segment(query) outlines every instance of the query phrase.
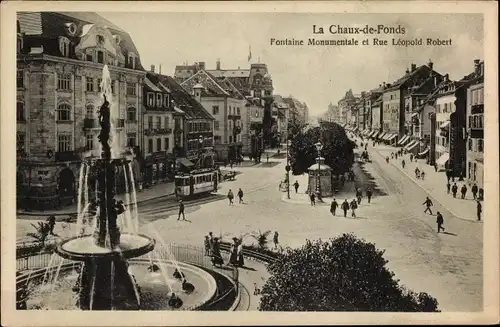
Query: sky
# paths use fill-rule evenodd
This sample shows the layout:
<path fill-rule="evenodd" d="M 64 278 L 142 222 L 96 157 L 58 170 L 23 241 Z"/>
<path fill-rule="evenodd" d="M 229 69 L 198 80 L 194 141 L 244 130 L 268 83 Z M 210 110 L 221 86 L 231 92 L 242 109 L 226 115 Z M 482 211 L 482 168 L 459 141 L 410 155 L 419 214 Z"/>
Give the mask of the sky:
<path fill-rule="evenodd" d="M 284 96 L 292 96 L 307 103 L 311 116 L 319 115 L 326 111 L 330 102 L 336 104 L 350 88 L 356 94 L 373 89 L 383 82 L 391 83 L 403 75 L 413 62 L 418 66 L 427 63 L 431 58 L 435 70 L 442 74 L 448 73 L 451 79 L 459 80 L 473 71 L 473 59 L 484 59 L 483 34 L 483 16 L 479 14 L 364 14 L 268 13 L 174 13 L 158 12 L 154 13 L 100 12 L 99 14 L 130 34 L 138 50 L 144 68 L 149 69 L 151 65 L 162 66 L 162 74 L 173 75 L 175 66 L 187 62 L 191 64 L 198 61 L 205 61 L 207 69 L 215 69 L 216 62 L 219 57 L 222 69 L 249 68 L 250 63 L 266 63 L 273 80 L 274 93 Z M 333 35 L 328 32 L 329 25 L 339 25 L 347 27 L 365 26 L 370 25 L 400 26 L 405 28 L 405 34 L 373 35 Z M 307 46 L 307 40 L 313 37 L 317 39 L 335 39 L 354 38 L 358 40 L 378 38 L 389 40 L 389 46 Z M 413 39 L 417 38 L 452 39 L 452 46 L 437 46 L 399 47 L 391 45 L 391 38 Z M 271 46 L 270 38 L 281 39 L 303 39 L 306 45 L 301 47 Z M 324 27 L 325 35 L 313 34 L 313 25 Z M 251 47 L 252 59 L 248 61 L 249 49 Z"/>

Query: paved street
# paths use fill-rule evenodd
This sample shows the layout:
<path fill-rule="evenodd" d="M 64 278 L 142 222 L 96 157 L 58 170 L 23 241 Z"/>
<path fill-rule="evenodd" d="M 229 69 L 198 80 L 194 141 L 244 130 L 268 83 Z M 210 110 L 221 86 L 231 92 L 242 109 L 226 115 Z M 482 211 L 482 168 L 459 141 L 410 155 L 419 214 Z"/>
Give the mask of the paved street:
<path fill-rule="evenodd" d="M 444 215 L 446 233 L 436 234 L 436 217 L 423 213 L 424 208 L 422 203 L 428 194 L 419 186 L 412 182 L 394 165 L 386 163 L 383 157 L 369 148 L 373 162 L 355 168 L 357 184 L 375 183 L 381 194 L 375 197 L 369 205 L 364 199 L 357 213 L 358 218 L 331 217 L 327 206 L 310 207 L 307 203 L 288 203 L 283 201 L 283 193 L 278 191 L 278 186 L 284 175 L 285 160 L 272 159 L 273 164 L 257 167 L 234 167 L 242 172 L 235 181 L 221 184 L 218 200 L 186 207 L 186 217 L 190 222 L 177 221 L 176 213 L 171 206 L 164 205 L 160 199 L 138 205 L 145 234 L 159 234 L 167 241 L 202 245 L 204 236 L 210 231 L 228 240 L 233 236 L 244 236 L 244 242 L 249 244 L 254 241 L 250 234 L 255 231 L 276 230 L 280 233 L 280 243 L 284 246 L 299 247 L 308 239 L 327 239 L 346 232 L 352 232 L 386 250 L 385 257 L 389 260 L 389 264 L 403 284 L 417 291 L 426 291 L 437 298 L 443 311 L 472 311 L 482 309 L 482 223 L 459 219 L 438 203 L 434 203 L 433 211 L 439 211 Z M 260 287 L 266 274 L 262 266 L 246 273 L 249 293 L 253 291 L 253 281 Z M 241 187 L 245 193 L 244 204 L 229 205 L 224 196 L 229 188 L 236 190 Z"/>

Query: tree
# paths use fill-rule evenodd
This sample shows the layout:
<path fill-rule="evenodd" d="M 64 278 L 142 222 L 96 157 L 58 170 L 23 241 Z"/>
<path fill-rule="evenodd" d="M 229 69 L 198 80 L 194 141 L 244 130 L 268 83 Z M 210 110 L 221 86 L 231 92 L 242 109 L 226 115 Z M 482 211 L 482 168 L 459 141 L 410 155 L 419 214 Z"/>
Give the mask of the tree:
<path fill-rule="evenodd" d="M 51 228 L 49 224 L 45 222 L 38 222 L 38 225 L 30 224 L 35 228 L 36 232 L 30 232 L 26 235 L 35 239 L 39 242 L 40 247 L 43 248 L 45 247 L 45 243 L 50 233 Z"/>
<path fill-rule="evenodd" d="M 268 242 L 268 238 L 271 232 L 272 231 L 268 230 L 263 233 L 262 233 L 259 228 L 258 232 L 253 232 L 251 236 L 257 241 L 257 244 L 260 249 L 266 248 Z"/>
<path fill-rule="evenodd" d="M 271 276 L 262 289 L 262 294 L 259 310 L 264 311 L 387 311 L 418 312 L 437 312 L 438 302 L 426 293 L 415 293 L 399 285 L 399 280 L 394 279 L 394 274 L 385 267 L 388 261 L 383 258 L 384 251 L 377 250 L 374 244 L 358 239 L 352 234 L 345 234 L 326 242 L 320 241 L 307 241 L 303 247 L 296 249 L 288 248 L 272 262 L 267 266 Z"/>
<path fill-rule="evenodd" d="M 322 122 L 320 126 L 305 130 L 301 130 L 293 136 L 289 151 L 291 159 L 290 163 L 293 175 L 299 175 L 307 171 L 310 166 L 315 163 L 318 154 L 314 144 L 320 141 L 324 145 L 321 154 L 325 159 L 325 163 L 332 168 L 332 174 L 337 175 L 348 172 L 354 161 L 354 156 L 353 151 L 355 143 L 348 139 L 344 129 L 338 124 L 331 122 Z"/>

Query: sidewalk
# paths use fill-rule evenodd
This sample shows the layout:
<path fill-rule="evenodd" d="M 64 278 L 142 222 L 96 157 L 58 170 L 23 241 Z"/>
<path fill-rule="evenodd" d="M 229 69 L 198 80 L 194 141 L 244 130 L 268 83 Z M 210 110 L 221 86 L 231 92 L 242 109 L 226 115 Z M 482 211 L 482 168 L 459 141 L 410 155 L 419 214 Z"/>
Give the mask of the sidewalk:
<path fill-rule="evenodd" d="M 458 218 L 466 220 L 477 221 L 476 210 L 476 203 L 473 199 L 470 189 L 471 187 L 467 185 L 468 190 L 465 199 L 459 199 L 460 192 L 455 199 L 451 194 L 447 194 L 446 185 L 447 181 L 446 176 L 444 171 L 436 172 L 434 167 L 427 165 L 424 159 L 410 161 L 408 153 L 401 158 L 395 159 L 391 159 L 390 163 L 396 167 L 415 183 L 427 192 L 433 198 L 454 215 Z M 390 153 L 400 149 L 384 145 L 377 145 L 375 148 L 369 147 L 374 150 L 384 158 L 388 156 L 390 157 Z M 417 165 L 420 170 L 425 172 L 425 180 L 416 179 L 414 172 Z M 456 183 L 459 189 L 465 182 L 457 182 Z M 403 158 L 405 161 L 405 167 L 403 170 L 401 163 Z M 450 181 L 452 185 L 454 184 Z"/>
<path fill-rule="evenodd" d="M 172 182 L 170 183 L 161 183 L 147 189 L 143 189 L 141 192 L 137 191 L 137 202 L 138 204 L 146 202 L 152 200 L 166 197 L 174 195 L 174 183 Z M 17 211 L 17 216 L 30 216 L 45 217 L 51 215 L 60 216 L 77 215 L 77 206 L 78 205 L 74 204 L 58 210 L 44 211 L 28 211 L 21 209 Z M 130 202 L 126 199 L 124 193 L 116 196 L 116 200 L 122 200 L 126 205 Z M 130 201 L 134 201 L 131 198 Z"/>

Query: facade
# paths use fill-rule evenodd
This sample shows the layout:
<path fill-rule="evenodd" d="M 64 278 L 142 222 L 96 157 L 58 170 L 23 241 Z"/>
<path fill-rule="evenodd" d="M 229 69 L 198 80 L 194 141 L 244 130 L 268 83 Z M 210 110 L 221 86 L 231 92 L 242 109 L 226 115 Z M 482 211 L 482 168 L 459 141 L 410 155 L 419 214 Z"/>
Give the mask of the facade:
<path fill-rule="evenodd" d="M 289 106 L 280 95 L 273 95 L 273 116 L 277 121 L 277 130 L 279 137 L 279 143 L 284 143 L 287 137 L 287 133 L 289 114 Z"/>
<path fill-rule="evenodd" d="M 246 116 L 246 108 L 247 100 L 225 79 L 219 79 L 215 77 L 203 70 L 199 70 L 196 74 L 184 81 L 181 85 L 188 93 L 192 94 L 197 101 L 214 117 L 214 147 L 216 154 L 216 161 L 221 162 L 226 162 L 235 161 L 242 156 L 242 131 L 243 127 L 242 120 L 242 116 Z"/>
<path fill-rule="evenodd" d="M 194 166 L 201 168 L 213 167 L 215 161 L 214 142 L 214 118 L 196 99 L 195 94 L 188 93 L 173 77 L 165 75 L 158 74 L 158 81 L 170 91 L 170 99 L 174 109 L 173 116 L 174 122 L 173 135 L 174 139 L 173 154 L 176 159 L 176 169 L 190 169 Z"/>
<path fill-rule="evenodd" d="M 352 108 L 355 104 L 356 100 L 353 94 L 351 89 L 346 92 L 346 93 L 344 97 L 338 101 L 338 106 L 340 119 L 338 122 L 343 125 L 350 124 L 351 120 L 352 120 L 351 111 Z"/>
<path fill-rule="evenodd" d="M 372 100 L 371 109 L 371 123 L 372 131 L 377 131 L 382 132 L 383 130 L 383 113 L 382 109 L 383 105 L 383 96 L 381 93 L 373 102 Z"/>
<path fill-rule="evenodd" d="M 139 123 L 141 115 L 142 99 L 142 85 L 146 74 L 140 63 L 139 54 L 129 35 L 118 27 L 94 13 L 84 12 L 67 13 L 39 12 L 19 12 L 17 18 L 18 26 L 17 85 L 17 198 L 20 206 L 34 208 L 51 208 L 73 202 L 76 198 L 78 173 L 83 155 L 98 154 L 97 138 L 99 127 L 97 118 L 99 105 L 102 101 L 100 90 L 103 65 L 108 64 L 113 98 L 109 100 L 116 115 L 114 119 L 115 133 L 120 149 L 125 150 L 127 144 L 133 147 L 142 144 L 142 127 Z"/>
<path fill-rule="evenodd" d="M 467 147 L 466 172 L 467 180 L 472 183 L 477 183 L 479 188 L 484 188 L 484 102 L 484 61 L 474 60 L 475 68 L 476 78 L 467 89 Z"/>

